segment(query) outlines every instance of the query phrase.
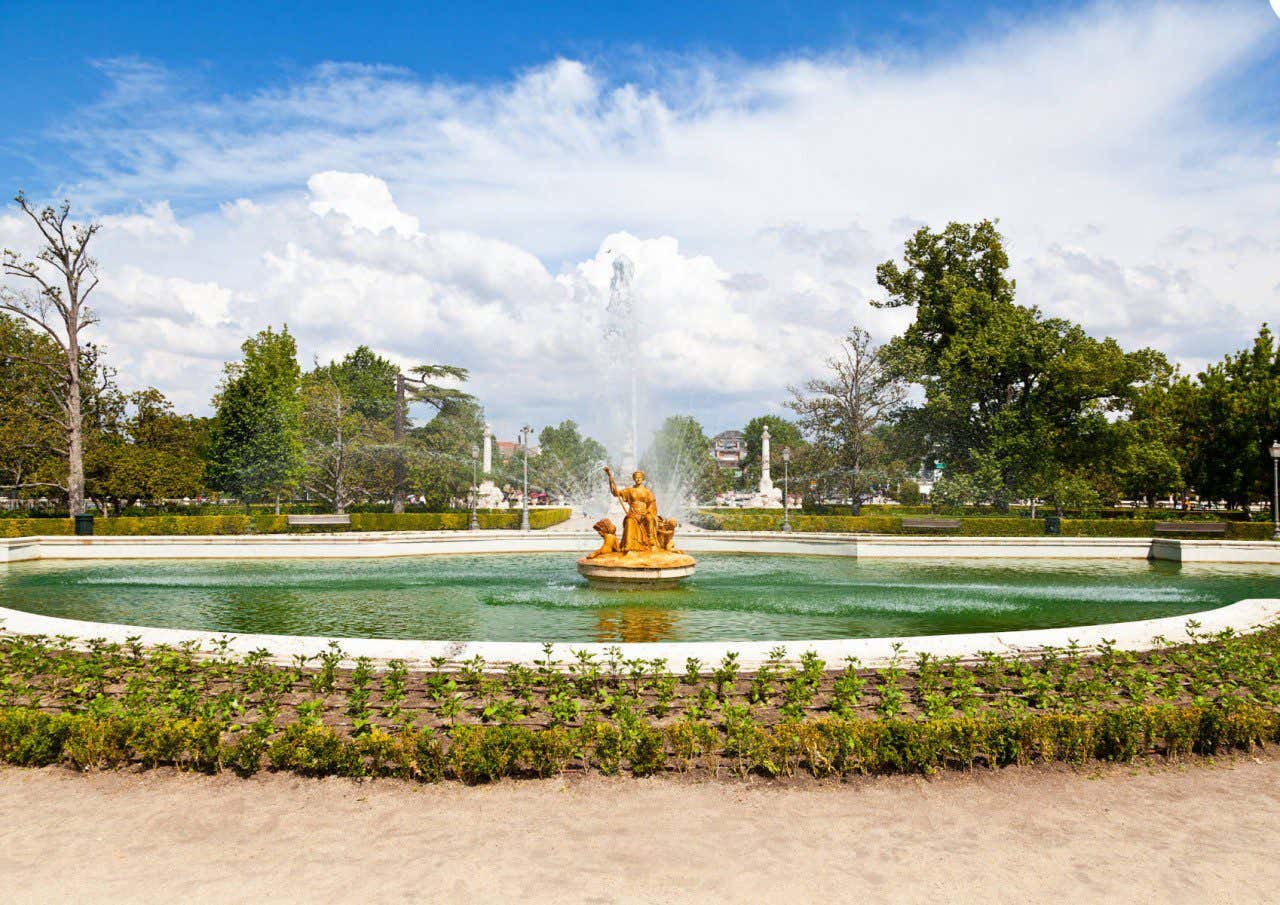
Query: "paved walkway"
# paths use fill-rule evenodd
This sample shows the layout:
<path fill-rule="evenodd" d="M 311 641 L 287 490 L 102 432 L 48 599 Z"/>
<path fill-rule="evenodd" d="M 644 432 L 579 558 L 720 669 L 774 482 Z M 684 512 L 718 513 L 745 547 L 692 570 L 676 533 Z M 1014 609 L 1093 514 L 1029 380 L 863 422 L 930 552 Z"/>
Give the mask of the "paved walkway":
<path fill-rule="evenodd" d="M 1091 774 L 1058 769 L 1012 770 L 940 777 L 863 780 L 844 785 L 807 782 L 785 785 L 590 778 L 576 781 L 506 782 L 489 787 L 421 786 L 389 781 L 366 783 L 266 775 L 249 779 L 152 773 L 79 775 L 64 769 L 0 769 L 0 888 L 7 903 L 90 902 L 729 902 L 1044 902 L 1275 902 L 1280 883 L 1280 761 L 1243 759 L 1228 764 L 1108 769 Z"/>

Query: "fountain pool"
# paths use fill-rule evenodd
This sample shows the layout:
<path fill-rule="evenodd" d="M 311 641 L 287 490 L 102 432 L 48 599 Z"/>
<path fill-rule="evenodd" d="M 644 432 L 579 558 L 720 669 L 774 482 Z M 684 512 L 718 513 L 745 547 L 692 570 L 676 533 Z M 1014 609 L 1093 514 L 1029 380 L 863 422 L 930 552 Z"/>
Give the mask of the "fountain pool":
<path fill-rule="evenodd" d="M 590 588 L 559 553 L 490 553 L 347 559 L 193 559 L 73 561 L 41 560 L 0 567 L 0 607 L 42 615 L 97 622 L 222 632 L 367 638 L 580 642 L 735 641 L 898 637 L 1053 628 L 1140 620 L 1208 611 L 1243 599 L 1280 597 L 1280 566 L 1090 559 L 896 559 L 728 553 L 701 553 L 697 575 L 679 588 L 614 593 Z"/>

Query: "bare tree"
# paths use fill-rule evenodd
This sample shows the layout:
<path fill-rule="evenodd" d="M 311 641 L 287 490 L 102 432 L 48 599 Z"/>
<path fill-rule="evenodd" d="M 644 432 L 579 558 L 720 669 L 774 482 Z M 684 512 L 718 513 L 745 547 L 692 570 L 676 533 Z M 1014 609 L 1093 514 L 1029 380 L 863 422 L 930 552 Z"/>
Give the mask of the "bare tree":
<path fill-rule="evenodd" d="M 25 288 L 0 287 L 0 309 L 19 315 L 51 338 L 61 352 L 58 361 L 48 366 L 58 387 L 59 425 L 66 437 L 67 479 L 65 488 L 71 514 L 83 514 L 85 501 L 83 416 L 82 407 L 82 331 L 98 321 L 84 303 L 98 283 L 97 263 L 88 253 L 89 244 L 100 228 L 99 223 L 79 224 L 70 222 L 70 201 L 65 201 L 58 207 L 34 208 L 21 191 L 14 200 L 41 234 L 41 247 L 34 260 L 8 248 L 3 251 L 3 275 L 25 282 Z"/>
<path fill-rule="evenodd" d="M 889 421 L 907 399 L 907 385 L 888 371 L 870 333 L 855 325 L 841 341 L 839 352 L 827 361 L 828 376 L 807 381 L 802 388 L 789 387 L 792 398 L 786 405 L 797 413 L 801 427 L 819 444 L 827 448 L 849 483 L 851 496 L 857 498 L 862 491 L 860 476 L 872 454 L 880 445 L 874 434 L 875 429 Z"/>

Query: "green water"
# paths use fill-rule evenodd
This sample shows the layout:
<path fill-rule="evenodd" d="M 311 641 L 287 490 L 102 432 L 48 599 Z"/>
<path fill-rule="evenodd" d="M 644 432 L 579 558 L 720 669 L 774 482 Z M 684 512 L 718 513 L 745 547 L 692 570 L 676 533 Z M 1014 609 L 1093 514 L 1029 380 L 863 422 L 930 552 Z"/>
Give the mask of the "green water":
<path fill-rule="evenodd" d="M 885 560 L 806 556 L 702 554 L 696 575 L 676 590 L 650 592 L 593 590 L 577 575 L 572 554 L 524 554 L 335 560 L 189 560 L 76 563 L 40 562 L 0 566 L 0 606 L 73 619 L 229 632 L 428 639 L 548 641 L 749 640 L 892 636 L 1026 629 L 1145 619 L 1210 609 L 1250 597 L 1280 597 L 1280 568 L 1111 561 L 1020 560 L 1016 561 Z"/>

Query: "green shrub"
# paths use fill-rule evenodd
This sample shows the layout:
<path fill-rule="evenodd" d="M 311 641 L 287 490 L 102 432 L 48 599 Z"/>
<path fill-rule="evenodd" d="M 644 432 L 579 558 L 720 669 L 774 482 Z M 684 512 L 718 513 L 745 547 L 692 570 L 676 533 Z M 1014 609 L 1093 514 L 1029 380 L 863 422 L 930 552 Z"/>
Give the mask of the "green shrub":
<path fill-rule="evenodd" d="M 94 524 L 94 534 L 112 536 L 151 536 L 234 535 L 250 533 L 250 516 L 243 514 L 228 515 L 202 515 L 198 516 L 172 515 L 149 517 L 126 517 L 96 518 Z"/>
<path fill-rule="evenodd" d="M 5 518 L 0 520 L 0 537 L 7 538 L 39 536 L 50 536 L 71 535 L 74 531 L 74 524 L 71 518 Z"/>
<path fill-rule="evenodd" d="M 63 749 L 72 721 L 77 718 L 65 714 L 53 715 L 36 710 L 21 708 L 0 711 L 0 762 L 21 766 L 46 766 L 57 762 L 63 757 Z"/>

